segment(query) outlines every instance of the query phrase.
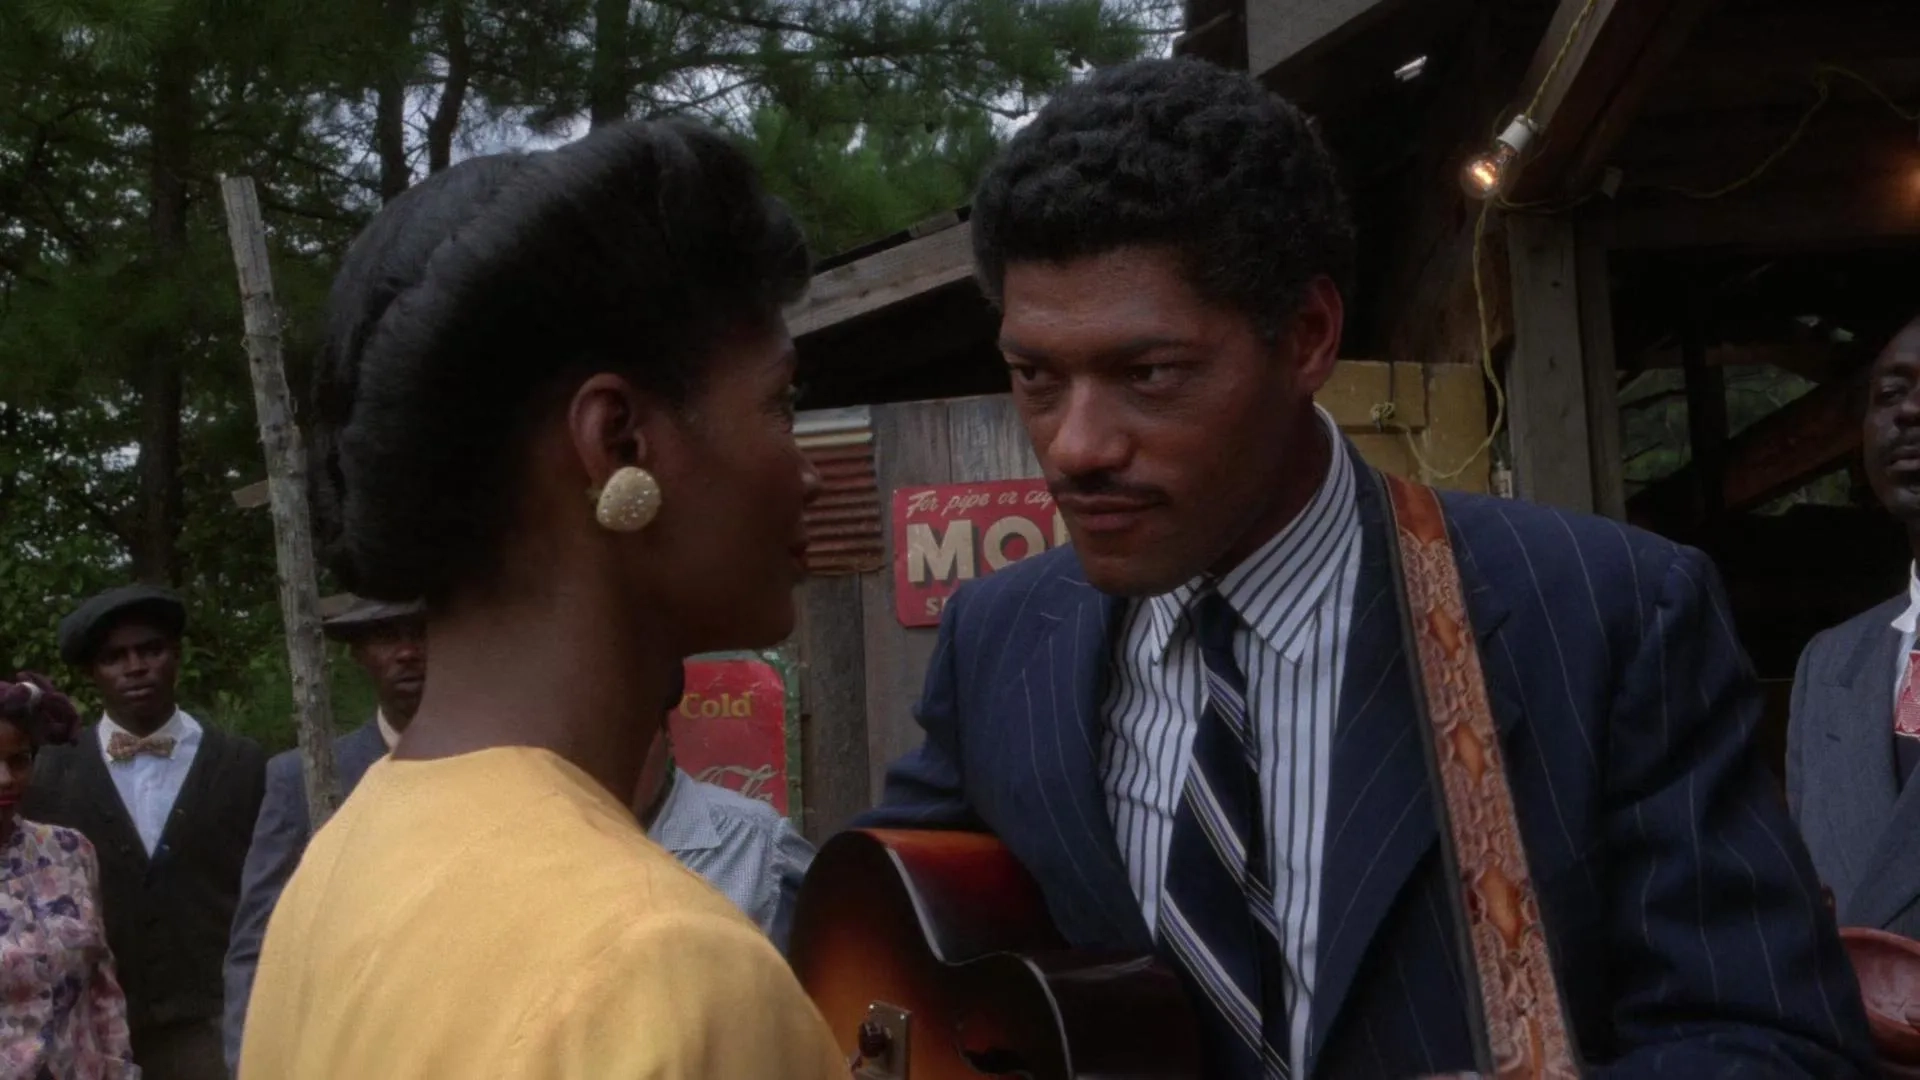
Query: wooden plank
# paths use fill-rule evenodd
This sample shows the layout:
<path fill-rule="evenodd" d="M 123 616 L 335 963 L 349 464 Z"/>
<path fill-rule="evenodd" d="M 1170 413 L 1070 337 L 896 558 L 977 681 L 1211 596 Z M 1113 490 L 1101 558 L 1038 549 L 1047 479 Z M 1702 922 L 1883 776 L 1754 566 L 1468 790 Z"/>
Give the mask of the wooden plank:
<path fill-rule="evenodd" d="M 1238 70 L 1245 70 L 1247 38 L 1244 13 L 1240 10 L 1222 10 L 1176 37 L 1171 49 L 1175 56 L 1202 59 L 1220 66 Z"/>
<path fill-rule="evenodd" d="M 863 607 L 860 579 L 854 575 L 811 578 L 799 594 L 799 623 L 794 636 L 803 665 L 801 694 L 802 760 L 799 765 L 806 794 L 802 812 L 803 833 L 816 844 L 843 828 L 847 821 L 870 805 L 870 777 L 867 739 Z"/>
<path fill-rule="evenodd" d="M 1405 0 L 1253 0 L 1245 5 L 1247 70 L 1263 77 L 1281 65 L 1335 45 L 1364 31 L 1370 23 L 1391 13 Z"/>
<path fill-rule="evenodd" d="M 973 270 L 970 226 L 962 223 L 912 240 L 815 276 L 808 296 L 787 309 L 786 316 L 791 334 L 796 338 L 968 278 Z"/>
<path fill-rule="evenodd" d="M 1487 425 L 1485 386 L 1479 369 L 1460 365 L 1436 365 L 1422 372 L 1416 368 L 1410 377 L 1422 386 L 1420 396 L 1431 403 L 1433 421 L 1414 430 L 1388 428 L 1380 432 L 1369 423 L 1343 428 L 1364 460 L 1376 468 L 1448 489 L 1482 493 L 1488 492 L 1488 459 L 1483 444 Z"/>
<path fill-rule="evenodd" d="M 1724 369 L 1706 365 L 1705 354 L 1709 302 L 1700 286 L 1688 287 L 1682 329 L 1683 372 L 1688 438 L 1695 490 L 1695 520 L 1713 522 L 1720 518 L 1723 506 L 1728 420 Z"/>
<path fill-rule="evenodd" d="M 1704 353 L 1705 362 L 1711 367 L 1776 367 L 1815 382 L 1825 381 L 1850 362 L 1845 349 L 1832 343 L 1817 341 L 1792 343 L 1721 343 L 1708 346 Z M 1648 350 L 1633 358 L 1633 370 L 1682 367 L 1683 360 L 1680 347 L 1674 346 Z"/>
<path fill-rule="evenodd" d="M 1803 99 L 1784 109 L 1745 109 L 1664 117 L 1639 127 L 1620 149 L 1614 163 L 1622 169 L 1623 187 L 1619 202 L 1624 208 L 1656 200 L 1698 206 L 1714 199 L 1689 197 L 1682 193 L 1797 191 L 1816 199 L 1836 190 L 1848 192 L 1850 198 L 1873 194 L 1901 207 L 1912 188 L 1903 188 L 1899 178 L 1911 179 L 1916 162 L 1913 125 L 1876 102 L 1870 107 L 1829 102 L 1812 115 L 1800 137 L 1781 152 L 1808 114 L 1815 95 L 1809 86 Z"/>
<path fill-rule="evenodd" d="M 1621 430 L 1617 396 L 1618 384 L 1613 323 L 1613 305 L 1608 253 L 1589 230 L 1577 230 L 1576 261 L 1582 365 L 1585 372 L 1595 512 L 1622 521 L 1626 516 Z"/>
<path fill-rule="evenodd" d="M 1347 433 L 1349 439 L 1365 462 L 1377 469 L 1410 479 L 1420 480 L 1420 469 L 1408 446 L 1406 434 L 1402 432 L 1377 433 L 1367 430 Z"/>
<path fill-rule="evenodd" d="M 953 482 L 987 481 L 1042 476 L 1041 470 L 1012 397 L 1004 394 L 951 400 L 948 404 L 949 435 L 952 455 L 950 475 Z"/>
<path fill-rule="evenodd" d="M 1610 64 L 1624 34 L 1634 29 L 1634 21 L 1655 18 L 1668 0 L 1559 0 L 1530 60 L 1515 97 L 1516 109 L 1532 103 L 1531 116 L 1542 130 L 1539 140 L 1543 147 L 1556 122 L 1570 123 L 1578 108 L 1565 109 L 1565 120 L 1560 120 L 1565 105 L 1579 106 L 1583 97 L 1592 96 L 1601 67 Z"/>
<path fill-rule="evenodd" d="M 1560 193 L 1571 196 L 1583 196 L 1595 188 L 1620 143 L 1633 128 L 1680 55 L 1719 0 L 1676 0 L 1634 58 L 1611 96 L 1588 123 L 1571 150 L 1558 186 Z M 1516 186 L 1515 197 L 1524 199 L 1529 190 L 1547 191 L 1555 159 L 1549 158 L 1532 185 L 1523 179 Z"/>
<path fill-rule="evenodd" d="M 1351 432 L 1376 431 L 1374 407 L 1388 402 L 1394 407 L 1384 426 L 1388 430 L 1421 430 L 1429 425 L 1429 411 L 1423 365 L 1413 363 L 1355 360 L 1342 360 L 1336 364 L 1333 374 L 1315 397 L 1316 402 L 1330 414 L 1341 428 Z"/>
<path fill-rule="evenodd" d="M 1864 366 L 1820 386 L 1750 426 L 1731 440 L 1725 452 L 1722 509 L 1729 516 L 1757 508 L 1836 468 L 1861 451 L 1861 418 L 1865 406 L 1868 368 Z M 1636 494 L 1628 505 L 1634 522 L 1665 529 L 1683 528 L 1692 523 L 1687 513 L 1694 484 L 1694 465 L 1690 464 Z"/>
<path fill-rule="evenodd" d="M 1724 247 L 1739 251 L 1820 250 L 1867 246 L 1892 246 L 1920 239 L 1920 184 L 1912 167 L 1905 170 L 1853 174 L 1843 182 L 1821 187 L 1773 187 L 1764 182 L 1715 200 L 1696 200 L 1673 196 L 1655 196 L 1624 202 L 1601 222 L 1612 250 L 1666 250 L 1701 247 Z"/>
<path fill-rule="evenodd" d="M 1532 116 L 1541 129 L 1536 148 L 1520 161 L 1507 196 L 1517 203 L 1584 194 L 1591 188 L 1648 97 L 1715 0 L 1562 0 L 1540 43 L 1521 88 L 1521 102 L 1539 99 Z"/>
<path fill-rule="evenodd" d="M 231 495 L 236 506 L 242 509 L 253 509 L 268 505 L 270 497 L 269 492 L 269 481 L 261 480 L 233 490 Z"/>
<path fill-rule="evenodd" d="M 1513 292 L 1514 348 L 1508 367 L 1509 425 L 1516 492 L 1523 498 L 1567 509 L 1591 512 L 1594 504 L 1585 373 L 1582 366 L 1574 228 L 1566 220 L 1516 215 L 1508 223 Z"/>
<path fill-rule="evenodd" d="M 1751 107 L 1757 104 L 1804 105 L 1808 99 L 1810 67 L 1815 61 L 1841 64 L 1881 86 L 1898 101 L 1909 101 L 1916 72 L 1914 42 L 1920 41 L 1920 7 L 1909 0 L 1849 0 L 1843 14 L 1830 5 L 1811 3 L 1773 4 L 1725 4 L 1701 25 L 1685 47 L 1684 62 L 1671 69 L 1647 104 L 1645 115 L 1649 117 L 1671 112 Z M 1835 100 L 1849 96 L 1868 101 L 1866 92 L 1847 79 L 1835 83 Z"/>
<path fill-rule="evenodd" d="M 861 575 L 862 637 L 865 647 L 865 666 L 869 797 L 879 799 L 887 765 L 919 745 L 923 735 L 911 711 L 919 696 L 936 637 L 936 630 L 902 628 L 895 614 L 892 589 L 893 539 L 890 523 L 887 529 L 888 560 L 879 572 Z M 936 400 L 874 407 L 874 437 L 879 491 L 890 506 L 891 490 L 903 485 L 948 483 L 952 479 L 948 403 Z"/>
<path fill-rule="evenodd" d="M 959 225 L 961 221 L 957 210 L 946 210 L 916 222 L 908 227 L 907 232 L 912 239 L 919 239 Z"/>
<path fill-rule="evenodd" d="M 1429 409 L 1434 421 L 1414 436 L 1427 465 L 1450 476 L 1423 475 L 1419 478 L 1436 487 L 1484 494 L 1490 492 L 1490 451 L 1485 442 L 1489 421 L 1487 387 L 1482 369 L 1476 365 L 1431 365 L 1425 371 Z"/>
<path fill-rule="evenodd" d="M 285 377 L 280 329 L 283 319 L 274 297 L 266 232 L 254 183 L 250 177 L 226 177 L 220 183 L 241 299 L 246 352 L 268 476 L 269 506 L 275 541 L 275 561 L 308 815 L 313 832 L 325 824 L 338 802 L 331 702 L 307 493 L 307 456 Z"/>
<path fill-rule="evenodd" d="M 1868 367 L 1862 367 L 1849 375 L 1816 388 L 1742 432 L 1726 457 L 1723 504 L 1730 513 L 1752 508 L 1791 491 L 1860 452 L 1862 437 L 1861 422 L 1867 396 Z"/>

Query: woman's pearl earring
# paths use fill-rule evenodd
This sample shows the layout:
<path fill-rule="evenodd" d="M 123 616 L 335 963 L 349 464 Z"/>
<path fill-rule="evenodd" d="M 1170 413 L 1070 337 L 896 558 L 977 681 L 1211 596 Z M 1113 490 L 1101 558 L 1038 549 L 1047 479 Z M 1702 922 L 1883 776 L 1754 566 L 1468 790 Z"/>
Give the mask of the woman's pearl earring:
<path fill-rule="evenodd" d="M 589 493 L 596 503 L 596 519 L 601 526 L 611 531 L 629 533 L 641 531 L 655 519 L 661 506 L 662 492 L 652 473 L 636 466 L 623 466 L 614 473 L 602 489 Z"/>

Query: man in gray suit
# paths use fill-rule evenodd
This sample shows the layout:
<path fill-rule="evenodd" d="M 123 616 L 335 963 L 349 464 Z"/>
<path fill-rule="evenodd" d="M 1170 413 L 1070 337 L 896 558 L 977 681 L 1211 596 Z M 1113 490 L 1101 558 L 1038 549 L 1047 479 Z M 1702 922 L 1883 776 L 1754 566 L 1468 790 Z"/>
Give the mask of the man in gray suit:
<path fill-rule="evenodd" d="M 1913 772 L 1920 763 L 1920 651 L 1915 650 L 1916 622 L 1920 620 L 1920 570 L 1915 570 L 1905 593 L 1815 637 L 1801 657 L 1793 688 L 1787 762 L 1788 801 L 1823 883 L 1830 890 L 1840 926 L 1870 927 L 1920 939 L 1920 780 Z M 1907 528 L 1916 555 L 1920 557 L 1920 318 L 1907 325 L 1874 361 L 1862 434 L 1866 472 L 1877 499 Z"/>
<path fill-rule="evenodd" d="M 222 1035 L 228 1069 L 236 1072 L 247 1006 L 262 944 L 273 908 L 303 853 L 311 834 L 301 759 L 297 750 L 274 755 L 267 764 L 265 793 L 242 874 L 241 890 L 225 962 L 225 1009 Z M 349 644 L 353 657 L 375 682 L 378 706 L 374 719 L 335 742 L 337 779 L 343 797 L 350 793 L 368 769 L 390 750 L 417 710 L 424 684 L 426 652 L 421 605 L 362 601 L 323 623 L 329 637 Z"/>

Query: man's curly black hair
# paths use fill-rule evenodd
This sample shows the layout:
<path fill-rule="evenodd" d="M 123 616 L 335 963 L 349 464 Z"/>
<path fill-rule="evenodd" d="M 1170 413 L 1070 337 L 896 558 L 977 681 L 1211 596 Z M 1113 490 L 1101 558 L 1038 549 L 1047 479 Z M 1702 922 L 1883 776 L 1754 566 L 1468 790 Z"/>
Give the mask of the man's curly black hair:
<path fill-rule="evenodd" d="M 1007 264 L 1025 261 L 1060 262 L 1134 245 L 1163 246 L 1179 255 L 1201 296 L 1246 314 L 1263 333 L 1272 334 L 1299 307 L 1309 282 L 1323 274 L 1344 290 L 1351 279 L 1355 245 L 1353 224 L 1330 156 L 1308 116 L 1247 76 L 1193 59 L 1139 61 L 1103 70 L 1059 92 L 1015 138 L 976 192 L 971 219 L 979 280 L 991 301 L 1001 302 Z"/>

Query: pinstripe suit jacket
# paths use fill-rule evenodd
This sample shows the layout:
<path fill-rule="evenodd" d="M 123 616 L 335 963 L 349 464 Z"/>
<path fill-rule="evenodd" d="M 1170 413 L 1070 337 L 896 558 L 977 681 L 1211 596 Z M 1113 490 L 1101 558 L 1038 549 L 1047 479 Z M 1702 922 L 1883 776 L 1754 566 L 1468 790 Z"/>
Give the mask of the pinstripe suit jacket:
<path fill-rule="evenodd" d="M 1847 1077 L 1868 1075 L 1871 1052 L 1857 992 L 1797 833 L 1751 744 L 1760 701 L 1713 568 L 1703 554 L 1603 519 L 1570 515 L 1523 503 L 1449 494 L 1444 499 L 1534 876 L 1583 1057 L 1597 1075 L 1625 1077 Z M 1089 587 L 1070 548 L 1016 564 L 962 590 L 948 604 L 918 714 L 927 739 L 890 770 L 881 806 L 860 821 L 865 826 L 986 828 L 1000 836 L 1037 878 L 1063 934 L 1076 945 L 1151 950 L 1153 942 L 1127 879 L 1097 775 L 1103 694 L 1121 602 Z M 1429 787 L 1384 547 L 1387 520 L 1374 484 L 1361 484 L 1363 553 L 1332 756 L 1317 975 L 1304 1077 L 1393 1079 L 1473 1067 Z"/>

